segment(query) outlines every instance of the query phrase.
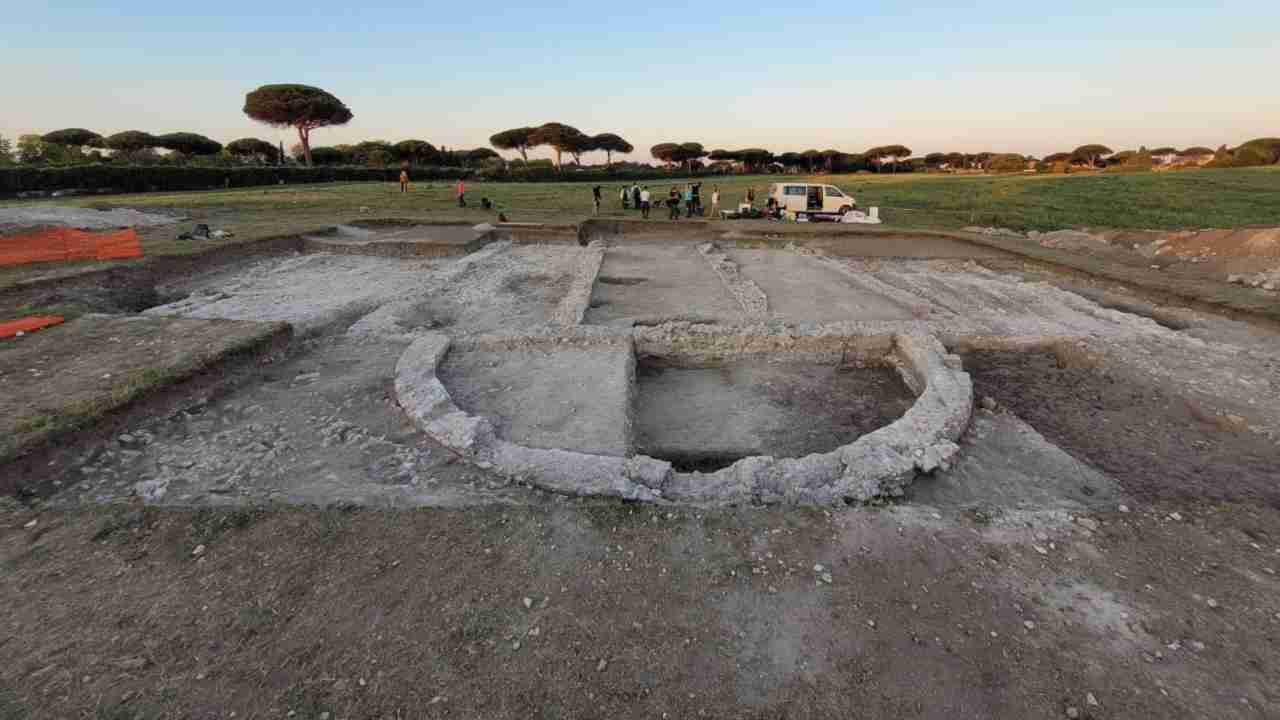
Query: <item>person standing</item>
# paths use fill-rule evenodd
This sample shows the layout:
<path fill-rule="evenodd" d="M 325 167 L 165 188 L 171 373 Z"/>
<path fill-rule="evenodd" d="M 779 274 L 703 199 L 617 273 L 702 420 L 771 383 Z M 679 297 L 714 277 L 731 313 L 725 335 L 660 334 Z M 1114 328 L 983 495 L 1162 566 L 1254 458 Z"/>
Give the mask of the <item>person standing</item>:
<path fill-rule="evenodd" d="M 598 185 L 593 187 L 593 195 L 594 215 L 599 216 L 600 214 L 602 196 L 601 193 L 602 187 Z"/>
<path fill-rule="evenodd" d="M 676 186 L 672 186 L 669 192 L 667 203 L 669 210 L 669 219 L 673 221 L 678 221 L 680 214 L 680 194 Z"/>
<path fill-rule="evenodd" d="M 693 187 L 692 185 L 686 185 L 683 195 L 683 197 L 686 209 L 686 218 L 693 218 L 695 203 L 695 197 Z"/>
<path fill-rule="evenodd" d="M 639 206 L 641 195 L 641 187 L 637 184 L 632 186 L 632 196 L 633 202 L 637 208 Z"/>
<path fill-rule="evenodd" d="M 409 176 L 406 169 L 402 169 L 399 177 L 400 189 L 401 193 L 406 193 L 407 191 L 409 180 Z"/>
<path fill-rule="evenodd" d="M 466 207 L 465 196 L 465 182 L 461 177 L 457 184 L 457 198 L 459 207 Z"/>
<path fill-rule="evenodd" d="M 713 190 L 711 196 L 712 217 L 719 217 L 720 194 L 718 186 L 713 186 Z"/>
<path fill-rule="evenodd" d="M 644 186 L 640 193 L 639 198 L 640 198 L 639 205 L 641 212 L 643 218 L 648 219 L 651 206 L 651 195 L 647 186 Z"/>
<path fill-rule="evenodd" d="M 630 195 L 631 197 L 630 189 L 624 185 L 620 191 L 620 198 L 623 210 L 629 209 L 630 205 Z"/>
<path fill-rule="evenodd" d="M 753 209 L 754 205 L 755 196 L 754 187 L 748 187 L 746 193 L 746 203 L 749 208 Z"/>

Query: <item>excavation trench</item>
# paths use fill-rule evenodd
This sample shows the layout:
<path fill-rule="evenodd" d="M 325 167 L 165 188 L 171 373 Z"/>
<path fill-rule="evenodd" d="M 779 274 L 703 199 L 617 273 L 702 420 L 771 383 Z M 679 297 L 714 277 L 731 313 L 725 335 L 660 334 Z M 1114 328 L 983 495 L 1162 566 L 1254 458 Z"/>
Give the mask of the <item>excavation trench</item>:
<path fill-rule="evenodd" d="M 859 263 L 787 247 L 766 250 L 736 242 L 700 246 L 702 227 L 663 241 L 657 228 L 602 248 L 565 243 L 561 228 L 520 227 L 480 241 L 469 227 L 402 223 L 317 235 L 328 248 L 294 239 L 272 259 L 245 252 L 113 271 L 88 281 L 24 288 L 44 305 L 80 305 L 85 311 L 291 323 L 296 341 L 288 373 L 275 366 L 241 386 L 243 409 L 214 403 L 216 422 L 255 440 L 265 433 L 307 452 L 240 470 L 240 448 L 220 450 L 204 416 L 181 420 L 182 436 L 154 429 L 155 451 L 122 444 L 118 457 L 84 462 L 98 498 L 128 489 L 124 482 L 175 478 L 168 499 L 180 502 L 220 501 L 229 497 L 355 498 L 408 505 L 481 497 L 468 472 L 517 495 L 524 484 L 558 493 L 700 503 L 826 504 L 901 496 L 910 484 L 920 501 L 940 506 L 999 498 L 1050 504 L 1065 496 L 1082 505 L 1117 496 L 1089 468 L 1117 477 L 1131 495 L 1159 499 L 1170 496 L 1276 497 L 1275 447 L 1231 424 L 1223 413 L 1186 404 L 1183 389 L 1053 363 L 1034 351 L 1052 342 L 1079 353 L 1107 352 L 1113 367 L 1134 363 L 1133 347 L 1148 348 L 1193 369 L 1198 358 L 1183 335 L 1133 317 L 1134 308 L 1011 278 L 971 264 L 897 261 Z M 352 422 L 369 431 L 353 441 L 364 455 L 332 450 L 353 435 Z M 973 415 L 974 398 L 994 397 L 1000 410 Z M 433 484 L 455 472 L 468 480 L 446 493 Z M 185 468 L 188 440 L 208 462 Z M 313 443 L 314 425 L 343 437 Z M 1222 467 L 1237 467 L 1239 481 L 1220 483 Z M 967 352 L 963 366 L 941 343 Z M 266 412 L 277 426 L 269 432 L 256 414 Z"/>
<path fill-rule="evenodd" d="M 832 451 L 899 419 L 916 400 L 894 369 L 884 364 L 832 365 L 759 359 L 715 364 L 688 364 L 669 358 L 646 356 L 638 358 L 635 406 L 635 451 L 670 463 L 679 472 L 715 472 L 745 458 L 757 455 L 790 458 Z"/>

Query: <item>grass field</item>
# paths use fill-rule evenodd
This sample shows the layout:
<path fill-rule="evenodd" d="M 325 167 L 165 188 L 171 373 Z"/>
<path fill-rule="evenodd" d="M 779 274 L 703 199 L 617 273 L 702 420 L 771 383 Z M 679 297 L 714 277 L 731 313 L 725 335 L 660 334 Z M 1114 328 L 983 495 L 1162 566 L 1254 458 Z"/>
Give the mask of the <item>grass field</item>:
<path fill-rule="evenodd" d="M 838 175 L 813 177 L 814 181 L 834 184 L 855 195 L 861 206 L 879 206 L 887 226 L 907 228 L 957 228 L 974 225 L 1046 230 L 1077 227 L 1150 229 L 1183 229 L 1280 226 L 1280 167 L 1153 173 L 1040 176 Z M 591 214 L 591 183 L 468 183 L 469 208 L 457 208 L 453 183 L 418 183 L 405 195 L 392 183 L 335 184 L 257 188 L 239 190 L 93 197 L 46 202 L 85 206 L 121 206 L 180 213 L 192 222 L 141 231 L 147 255 L 191 253 L 207 249 L 211 243 L 176 242 L 174 237 L 197 221 L 236 232 L 233 243 L 313 230 L 363 217 L 391 217 L 430 220 L 493 221 L 497 213 L 480 210 L 480 199 L 487 196 L 511 221 L 576 222 Z M 784 179 L 777 176 L 733 176 L 703 181 L 708 197 L 712 186 L 720 186 L 723 207 L 736 206 L 751 186 L 761 202 L 769 184 Z M 55 268 L 25 266 L 0 270 L 0 286 Z M 617 197 L 621 182 L 604 186 L 604 215 L 625 216 Z M 660 194 L 684 178 L 646 183 Z"/>

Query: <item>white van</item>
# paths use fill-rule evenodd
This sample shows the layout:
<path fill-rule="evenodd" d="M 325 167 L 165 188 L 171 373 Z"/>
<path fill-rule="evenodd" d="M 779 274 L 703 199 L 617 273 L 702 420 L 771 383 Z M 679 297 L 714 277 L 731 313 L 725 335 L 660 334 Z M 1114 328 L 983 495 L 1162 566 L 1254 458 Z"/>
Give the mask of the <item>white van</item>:
<path fill-rule="evenodd" d="M 769 197 L 774 200 L 778 207 L 785 211 L 789 210 L 795 214 L 797 220 L 805 220 L 815 217 L 825 217 L 838 218 L 857 207 L 854 197 L 845 193 L 835 186 L 803 183 L 775 183 L 770 186 Z"/>

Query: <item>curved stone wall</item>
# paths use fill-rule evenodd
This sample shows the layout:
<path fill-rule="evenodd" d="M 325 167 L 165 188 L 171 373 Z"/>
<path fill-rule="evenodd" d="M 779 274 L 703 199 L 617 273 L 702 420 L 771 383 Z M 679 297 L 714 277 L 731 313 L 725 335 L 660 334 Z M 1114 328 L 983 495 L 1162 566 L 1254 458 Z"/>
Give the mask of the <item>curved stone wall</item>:
<path fill-rule="evenodd" d="M 845 334 L 817 325 L 804 330 L 691 328 L 639 328 L 627 334 L 591 332 L 468 341 L 496 346 L 533 343 L 551 348 L 565 344 L 622 343 L 630 351 L 658 352 L 667 356 L 684 354 L 701 361 L 711 356 L 724 361 L 752 354 L 782 357 L 825 358 L 835 363 L 883 352 L 918 399 L 900 419 L 831 452 L 797 458 L 747 457 L 715 473 L 675 472 L 670 463 L 642 455 L 619 457 L 523 446 L 498 438 L 489 419 L 467 413 L 456 406 L 436 371 L 451 347 L 450 337 L 434 332 L 415 341 L 397 362 L 395 385 L 399 404 L 427 435 L 481 467 L 542 489 L 574 495 L 600 495 L 642 500 L 713 504 L 748 502 L 768 504 L 832 504 L 898 496 L 917 474 L 948 466 L 972 414 L 972 385 L 957 356 L 950 355 L 934 336 L 921 332 L 878 335 Z"/>

